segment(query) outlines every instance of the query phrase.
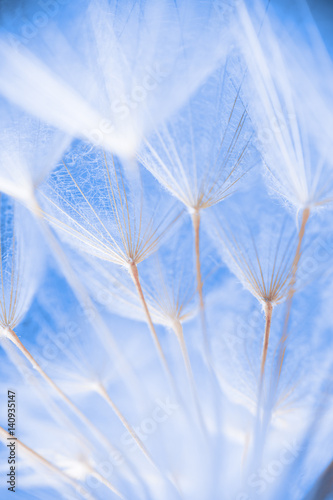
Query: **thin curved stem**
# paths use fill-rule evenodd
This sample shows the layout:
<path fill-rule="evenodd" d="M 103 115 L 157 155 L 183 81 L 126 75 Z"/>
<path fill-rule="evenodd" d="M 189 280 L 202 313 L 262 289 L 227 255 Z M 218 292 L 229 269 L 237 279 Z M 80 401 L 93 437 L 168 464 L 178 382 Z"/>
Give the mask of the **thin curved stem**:
<path fill-rule="evenodd" d="M 149 462 L 163 479 L 170 483 L 172 487 L 177 489 L 177 494 L 179 492 L 173 477 L 171 479 L 165 476 L 148 451 L 137 434 L 132 427 L 128 422 L 119 409 L 109 396 L 104 386 L 100 384 L 98 392 L 103 398 L 110 406 L 121 422 L 126 429 L 134 440 L 137 445 Z"/>
<path fill-rule="evenodd" d="M 91 467 L 89 467 L 89 471 L 92 476 L 96 477 L 97 480 L 107 488 L 114 493 L 120 498 L 123 500 L 125 500 L 125 498 L 108 480 L 93 468 Z"/>
<path fill-rule="evenodd" d="M 293 299 L 295 292 L 295 286 L 299 262 L 300 261 L 302 244 L 304 237 L 306 228 L 310 215 L 310 208 L 304 208 L 302 216 L 302 220 L 300 230 L 298 236 L 298 243 L 294 258 L 292 265 L 292 273 L 286 306 L 286 312 L 282 336 L 280 342 L 280 346 L 278 358 L 278 368 L 279 372 L 277 376 L 277 380 L 280 376 L 283 362 L 286 349 L 286 343 L 288 336 L 288 329 Z"/>
<path fill-rule="evenodd" d="M 12 436 L 4 429 L 0 426 L 0 440 L 6 445 L 11 441 L 15 440 L 21 452 L 30 458 L 34 460 L 51 471 L 53 473 L 59 476 L 67 483 L 83 496 L 83 498 L 91 500 L 95 500 L 95 498 L 77 481 L 73 479 L 67 474 L 63 471 L 54 465 L 42 456 L 26 445 L 18 439 Z M 121 498 L 123 498 L 121 494 L 114 489 L 112 490 Z"/>
<path fill-rule="evenodd" d="M 262 422 L 260 418 L 260 413 L 262 398 L 262 393 L 264 373 L 271 322 L 272 311 L 265 310 L 266 321 L 264 342 L 260 377 L 258 403 L 258 411 L 254 442 L 254 451 L 258 445 L 257 453 L 260 458 L 264 447 L 263 436 L 267 431 L 269 424 L 275 395 L 282 368 L 284 358 L 286 349 L 286 344 L 288 336 L 288 329 L 289 321 L 292 305 L 293 297 L 295 293 L 295 285 L 297 276 L 298 267 L 301 255 L 301 248 L 305 233 L 306 227 L 310 214 L 310 208 L 304 208 L 302 216 L 302 221 L 298 237 L 298 242 L 292 265 L 290 284 L 287 299 L 286 312 L 282 334 L 279 344 L 277 359 L 277 363 L 274 372 L 269 394 L 269 400 L 263 412 Z M 261 434 L 261 437 L 255 437 Z"/>
<path fill-rule="evenodd" d="M 142 386 L 138 381 L 136 375 L 119 349 L 112 334 L 97 310 L 85 288 L 80 281 L 71 267 L 67 257 L 54 235 L 49 226 L 45 221 L 43 217 L 43 213 L 36 199 L 36 205 L 35 214 L 45 237 L 49 245 L 76 297 L 82 307 L 86 310 L 92 311 L 94 313 L 88 316 L 89 320 L 104 347 L 114 361 L 115 366 L 119 371 L 125 384 L 133 398 L 138 399 L 137 395 L 142 393 Z"/>
<path fill-rule="evenodd" d="M 206 436 L 206 429 L 202 413 L 198 395 L 192 368 L 185 341 L 184 337 L 182 324 L 179 320 L 175 320 L 173 324 L 173 330 L 176 335 L 177 339 L 179 343 L 185 367 L 191 390 L 199 422 L 203 432 Z"/>
<path fill-rule="evenodd" d="M 177 394 L 175 383 L 167 362 L 155 329 L 144 294 L 141 285 L 138 271 L 137 266 L 135 262 L 131 262 L 128 269 L 137 291 L 139 298 L 144 310 L 148 326 L 155 346 L 162 366 L 171 385 L 175 394 Z"/>
<path fill-rule="evenodd" d="M 263 346 L 261 359 L 260 382 L 261 385 L 263 382 L 266 362 L 269 343 L 269 340 L 271 325 L 273 309 L 271 302 L 266 302 L 264 312 L 265 310 L 265 328 Z"/>
<path fill-rule="evenodd" d="M 45 372 L 35 359 L 26 348 L 13 330 L 7 328 L 6 332 L 6 336 L 19 350 L 32 366 L 41 376 L 73 412 L 84 424 L 103 446 L 108 445 L 106 446 L 114 452 L 115 450 L 112 445 L 108 443 L 107 439 L 70 399 L 66 395 L 57 385 Z"/>
<path fill-rule="evenodd" d="M 205 314 L 205 306 L 203 292 L 203 287 L 201 271 L 200 250 L 200 226 L 201 220 L 200 215 L 200 211 L 196 210 L 192 215 L 192 221 L 194 236 L 194 248 L 195 252 L 196 266 L 197 288 L 199 297 L 200 313 L 201 322 L 203 339 L 204 351 L 207 363 L 211 366 L 211 360 L 209 344 L 208 339 L 207 328 Z"/>
<path fill-rule="evenodd" d="M 262 402 L 263 390 L 265 373 L 265 369 L 266 363 L 269 344 L 270 331 L 271 327 L 273 308 L 272 302 L 266 302 L 264 307 L 265 319 L 265 327 L 263 343 L 261 358 L 261 363 L 259 384 L 258 391 L 258 418 L 260 413 Z"/>
<path fill-rule="evenodd" d="M 98 392 L 111 408 L 121 422 L 122 424 L 132 437 L 136 443 L 139 448 L 151 464 L 156 468 L 157 467 L 146 448 L 132 427 L 114 402 L 108 394 L 104 386 L 101 383 L 98 388 Z"/>
<path fill-rule="evenodd" d="M 211 377 L 213 396 L 214 411 L 216 419 L 216 424 L 218 427 L 220 420 L 220 412 L 219 401 L 221 389 L 213 364 L 208 337 L 205 310 L 205 305 L 203 293 L 203 286 L 201 270 L 200 249 L 200 227 L 201 221 L 200 214 L 200 210 L 195 210 L 192 214 L 192 223 L 194 235 L 194 246 L 196 265 L 197 288 L 199 297 L 200 311 L 201 326 L 203 341 L 204 359 L 207 365 Z"/>

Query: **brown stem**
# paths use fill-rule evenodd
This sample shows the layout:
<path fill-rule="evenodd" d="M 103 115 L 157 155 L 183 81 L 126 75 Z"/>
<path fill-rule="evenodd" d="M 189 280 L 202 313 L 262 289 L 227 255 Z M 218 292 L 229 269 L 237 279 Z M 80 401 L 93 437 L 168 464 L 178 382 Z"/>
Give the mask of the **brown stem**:
<path fill-rule="evenodd" d="M 91 475 L 96 477 L 96 478 L 99 482 L 105 486 L 123 500 L 125 500 L 125 499 L 121 493 L 104 477 L 92 467 L 89 467 L 88 469 Z"/>
<path fill-rule="evenodd" d="M 117 416 L 123 425 L 130 434 L 138 446 L 145 456 L 154 467 L 157 468 L 154 462 L 149 453 L 142 442 L 139 437 L 116 405 L 112 400 L 108 394 L 104 386 L 101 384 L 98 388 L 98 392 L 109 405 Z"/>
<path fill-rule="evenodd" d="M 298 243 L 294 258 L 292 265 L 292 274 L 290 284 L 287 301 L 287 309 L 284 327 L 284 334 L 286 334 L 288 326 L 291 309 L 293 297 L 295 293 L 296 273 L 297 275 L 298 266 L 301 255 L 301 249 L 302 243 L 305 233 L 306 225 L 308 221 L 310 214 L 310 210 L 311 209 L 307 208 L 303 210 L 302 221 L 298 237 Z"/>
<path fill-rule="evenodd" d="M 263 391 L 265 368 L 266 362 L 269 343 L 270 331 L 272 318 L 273 308 L 272 303 L 267 301 L 264 308 L 265 316 L 265 328 L 263 344 L 261 359 L 261 366 L 259 383 L 258 392 L 258 401 L 257 405 L 258 411 L 258 416 L 261 409 L 262 403 Z"/>
<path fill-rule="evenodd" d="M 265 367 L 268 349 L 271 324 L 273 308 L 271 302 L 266 302 L 265 307 L 265 329 L 263 347 L 262 351 L 261 364 L 260 378 L 261 384 L 262 384 L 264 377 Z"/>
<path fill-rule="evenodd" d="M 199 211 L 195 211 L 192 215 L 192 220 L 194 232 L 195 240 L 195 246 L 196 266 L 197 284 L 197 288 L 199 296 L 200 308 L 204 310 L 204 302 L 202 290 L 201 264 L 200 261 L 200 224 L 201 220 Z"/>
<path fill-rule="evenodd" d="M 282 336 L 280 342 L 280 346 L 278 358 L 278 367 L 279 371 L 278 378 L 280 375 L 281 371 L 286 348 L 286 342 L 288 335 L 288 328 L 294 293 L 295 295 L 295 289 L 296 277 L 298 269 L 299 262 L 301 255 L 301 249 L 303 240 L 305 233 L 307 223 L 310 216 L 310 208 L 304 208 L 302 216 L 302 220 L 300 230 L 298 236 L 298 243 L 294 258 L 292 265 L 292 272 L 286 306 L 286 312 Z"/>
<path fill-rule="evenodd" d="M 203 292 L 203 288 L 201 271 L 200 252 L 200 224 L 201 220 L 200 215 L 200 211 L 196 210 L 192 215 L 192 222 L 194 234 L 194 246 L 195 252 L 196 266 L 197 288 L 199 297 L 200 311 L 201 322 L 204 347 L 206 360 L 210 364 L 211 359 L 208 339 L 206 322 L 205 315 L 205 306 Z"/>
<path fill-rule="evenodd" d="M 175 484 L 174 478 L 165 477 L 164 475 L 153 459 L 144 445 L 137 434 L 117 407 L 108 394 L 104 386 L 100 384 L 98 392 L 110 406 L 112 409 L 136 443 L 139 448 L 145 456 L 149 462 L 154 468 L 161 476 L 163 480 L 167 480 L 172 486 L 177 488 Z"/>
<path fill-rule="evenodd" d="M 21 452 L 39 463 L 57 475 L 62 477 L 64 481 L 71 485 L 75 490 L 81 492 L 82 496 L 87 499 L 94 500 L 94 497 L 76 481 L 73 479 L 63 471 L 57 467 L 33 450 L 27 446 L 18 439 L 12 436 L 4 429 L 0 426 L 0 438 L 2 442 L 6 445 L 11 441 L 15 441 L 18 445 Z M 112 489 L 116 494 L 122 498 L 123 498 L 121 494 L 116 491 L 118 490 Z"/>
<path fill-rule="evenodd" d="M 108 443 L 107 444 L 106 438 L 69 398 L 66 395 L 55 383 L 44 371 L 35 359 L 25 347 L 20 340 L 14 331 L 10 329 L 6 329 L 6 336 L 19 350 L 30 363 L 32 366 L 53 389 L 58 395 L 71 409 L 82 422 L 88 427 L 91 432 L 104 446 L 107 445 L 114 453 L 115 449 Z"/>
<path fill-rule="evenodd" d="M 302 221 L 298 237 L 298 243 L 293 263 L 294 275 L 295 278 L 301 254 L 301 247 L 302 243 L 305 233 L 306 225 L 310 216 L 310 208 L 305 208 L 303 211 L 302 217 Z"/>
<path fill-rule="evenodd" d="M 137 266 L 135 262 L 131 262 L 129 268 L 129 272 L 134 283 L 141 303 L 143 307 L 150 332 L 157 351 L 162 365 L 173 389 L 176 395 L 177 391 L 175 387 L 174 381 L 169 368 L 163 351 L 156 332 L 143 292 L 140 281 Z"/>
<path fill-rule="evenodd" d="M 182 323 L 178 320 L 173 321 L 173 329 L 175 333 L 179 343 L 185 367 L 189 381 L 194 402 L 199 422 L 202 429 L 206 435 L 206 430 L 197 392 L 196 386 L 192 369 L 184 337 Z"/>
<path fill-rule="evenodd" d="M 295 285 L 298 266 L 301 255 L 301 249 L 306 227 L 310 214 L 310 208 L 304 208 L 302 216 L 302 221 L 298 237 L 298 242 L 292 266 L 290 285 L 287 299 L 286 312 L 282 335 L 280 340 L 277 365 L 276 365 L 274 377 L 275 383 L 275 389 L 271 388 L 270 395 L 270 401 L 269 408 L 271 408 L 273 398 L 281 372 L 286 349 L 286 344 L 289 320 L 292 304 L 293 297 L 295 293 Z M 272 313 L 272 308 L 270 311 L 267 306 L 269 304 L 267 301 L 265 311 L 266 321 L 264 341 L 262 356 L 260 380 L 259 384 L 258 407 L 258 411 L 261 407 L 262 395 L 265 365 L 266 361 L 270 330 Z M 266 432 L 270 419 L 270 414 L 266 410 L 265 414 L 263 432 Z M 261 437 L 260 452 L 257 456 L 261 456 L 264 447 L 263 434 Z M 255 443 L 259 437 L 255 436 Z M 253 449 L 257 449 L 255 445 Z"/>
<path fill-rule="evenodd" d="M 86 310 L 94 312 L 88 315 L 89 320 L 94 331 L 98 337 L 101 343 L 112 359 L 115 367 L 120 373 L 125 384 L 134 399 L 141 393 L 141 386 L 138 382 L 135 374 L 127 361 L 119 349 L 112 333 L 107 326 L 91 300 L 89 295 L 72 268 L 66 255 L 54 234 L 44 218 L 42 209 L 39 207 L 38 211 L 39 215 L 38 221 L 53 254 L 60 266 L 80 305 Z"/>

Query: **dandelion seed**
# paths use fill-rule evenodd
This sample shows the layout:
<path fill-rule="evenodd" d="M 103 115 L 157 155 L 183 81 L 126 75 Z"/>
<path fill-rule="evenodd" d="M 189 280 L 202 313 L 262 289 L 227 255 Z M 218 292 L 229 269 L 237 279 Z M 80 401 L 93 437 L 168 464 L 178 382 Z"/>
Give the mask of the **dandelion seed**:
<path fill-rule="evenodd" d="M 215 205 L 231 195 L 240 180 L 255 162 L 255 153 L 251 145 L 252 129 L 247 114 L 228 71 L 228 64 L 217 70 L 179 112 L 145 141 L 145 146 L 139 154 L 140 161 L 169 191 L 185 205 L 192 217 L 196 263 L 197 283 L 203 327 L 206 355 L 210 359 L 204 318 L 204 300 L 202 286 L 200 255 L 200 226 L 202 210 Z"/>
<path fill-rule="evenodd" d="M 302 28 L 297 31 L 297 42 L 286 33 L 281 23 L 289 20 L 280 21 L 270 6 L 264 20 L 259 34 L 255 32 L 254 22 L 243 4 L 240 9 L 240 16 L 245 35 L 244 44 L 245 61 L 248 68 L 247 78 L 241 90 L 241 94 L 258 136 L 256 144 L 263 157 L 267 172 L 267 176 L 272 192 L 300 211 L 305 209 L 314 210 L 331 202 L 332 182 L 332 171 L 330 159 L 330 150 L 325 133 L 318 134 L 318 122 L 314 121 L 314 109 L 317 115 L 316 119 L 325 118 L 326 97 L 316 86 L 314 79 L 310 81 L 306 76 L 310 71 L 321 74 L 320 65 L 324 55 L 323 46 L 316 42 L 307 60 L 299 52 L 307 49 L 307 39 L 302 31 L 306 31 L 308 23 L 315 29 L 303 2 L 301 2 Z M 304 99 L 304 90 L 312 99 Z"/>
<path fill-rule="evenodd" d="M 176 336 L 181 352 L 190 386 L 199 423 L 202 429 L 206 432 L 195 381 L 183 331 L 183 324 L 195 315 L 194 299 L 195 295 L 195 280 L 192 271 L 192 260 L 182 261 L 182 254 L 190 255 L 191 241 L 182 234 L 182 238 L 176 232 L 158 252 L 147 261 L 146 267 L 143 271 L 145 293 L 149 306 L 155 313 L 156 320 L 171 330 Z"/>
<path fill-rule="evenodd" d="M 0 195 L 1 220 L 0 233 L 0 266 L 1 286 L 0 309 L 0 322 L 2 329 L 2 337 L 11 341 L 36 371 L 94 435 L 103 446 L 107 445 L 105 437 L 90 421 L 83 413 L 65 394 L 46 373 L 23 344 L 14 330 L 19 323 L 29 307 L 36 289 L 39 283 L 40 273 L 35 271 L 42 266 L 42 259 L 41 246 L 37 249 L 36 243 L 38 236 L 38 231 L 33 225 L 34 221 L 27 211 L 5 195 Z M 28 228 L 30 229 L 29 239 L 23 238 Z M 31 265 L 35 262 L 35 266 Z"/>
<path fill-rule="evenodd" d="M 282 220 L 278 221 L 276 212 L 274 226 L 271 226 L 272 209 L 276 211 L 276 207 L 269 207 L 266 200 L 262 200 L 256 207 L 252 207 L 251 217 L 256 221 L 256 225 L 243 218 L 234 210 L 231 215 L 233 227 L 237 227 L 237 235 L 226 218 L 219 215 L 219 221 L 216 225 L 216 232 L 221 252 L 230 268 L 239 278 L 244 286 L 253 294 L 262 305 L 266 321 L 260 372 L 260 387 L 262 386 L 265 368 L 273 310 L 275 306 L 288 299 L 291 285 L 295 285 L 296 277 L 293 273 L 293 260 L 296 243 L 296 235 L 292 223 Z"/>
<path fill-rule="evenodd" d="M 286 2 L 215 0 L 211 2 L 132 0 L 121 2 L 94 0 L 66 3 L 51 0 L 39 3 L 38 12 L 31 1 L 0 9 L 0 123 L 0 326 L 1 334 L 0 393 L 6 394 L 9 382 L 17 395 L 19 495 L 37 497 L 123 498 L 141 500 L 263 499 L 272 500 L 328 500 L 332 490 L 331 415 L 332 411 L 331 268 L 332 226 L 330 218 L 333 185 L 330 136 L 333 124 L 332 63 L 304 1 Z M 0 471 L 7 477 L 7 448 L 1 445 Z M 6 415 L 1 415 L 0 442 L 7 442 Z M 311 280 L 325 267 L 325 279 Z M 262 167 L 257 177 L 253 167 L 261 161 Z M 242 291 L 230 270 L 249 292 Z"/>
<path fill-rule="evenodd" d="M 69 236 L 69 242 L 85 252 L 104 260 L 125 268 L 131 276 L 144 311 L 151 334 L 160 359 L 168 377 L 173 385 L 173 379 L 170 372 L 152 320 L 142 289 L 137 266 L 157 249 L 159 243 L 169 228 L 179 219 L 181 212 L 177 211 L 168 204 L 169 213 L 163 218 L 167 211 L 163 206 L 163 215 L 159 213 L 160 202 L 151 213 L 142 192 L 131 197 L 130 186 L 126 180 L 118 162 L 114 157 L 102 152 L 93 151 L 90 156 L 89 171 L 92 178 L 85 178 L 83 168 L 77 161 L 72 169 L 64 162 L 61 168 L 51 176 L 50 181 L 41 192 L 42 198 L 48 203 L 43 215 L 62 235 Z M 59 183 L 65 183 L 66 198 L 59 189 Z M 88 156 L 81 156 L 81 161 L 89 161 Z M 97 198 L 95 189 L 91 191 L 94 185 L 98 190 Z"/>
<path fill-rule="evenodd" d="M 0 156 L 0 189 L 25 204 L 34 215 L 38 224 L 56 257 L 60 262 L 65 273 L 82 302 L 87 307 L 89 303 L 87 295 L 78 284 L 70 270 L 62 251 L 45 224 L 41 218 L 41 210 L 36 195 L 38 187 L 57 162 L 70 142 L 68 136 L 40 122 L 2 100 L 3 110 L 2 118 L 3 130 L 0 136 L 1 151 Z M 95 320 L 100 330 L 104 330 L 102 322 Z M 119 364 L 125 367 L 122 357 L 118 355 Z M 118 350 L 113 346 L 114 352 Z M 32 282 L 36 281 L 32 276 Z"/>

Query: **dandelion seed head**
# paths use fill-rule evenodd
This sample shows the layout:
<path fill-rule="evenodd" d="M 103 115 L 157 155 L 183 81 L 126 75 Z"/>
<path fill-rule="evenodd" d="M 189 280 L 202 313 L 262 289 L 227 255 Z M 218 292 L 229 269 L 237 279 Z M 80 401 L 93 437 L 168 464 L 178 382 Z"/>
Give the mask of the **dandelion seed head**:
<path fill-rule="evenodd" d="M 331 278 L 332 250 L 331 195 L 332 63 L 303 0 L 294 3 L 251 0 L 200 2 L 88 0 L 68 3 L 52 2 L 21 2 L 7 10 L 1 5 L 0 54 L 0 228 L 0 394 L 15 393 L 18 498 L 61 498 L 161 500 L 248 499 L 328 500 L 332 468 L 332 349 Z M 0 415 L 0 472 L 7 475 L 8 426 L 6 411 Z M 47 23 L 25 39 L 26 28 L 47 17 Z"/>
<path fill-rule="evenodd" d="M 331 66 L 322 44 L 314 42 L 309 55 L 309 40 L 320 40 L 314 27 L 311 16 L 304 2 L 299 2 L 299 11 L 298 30 L 295 30 L 295 18 L 278 16 L 276 5 L 266 12 L 259 34 L 255 32 L 255 14 L 251 20 L 250 10 L 244 4 L 240 9 L 240 17 L 243 28 L 246 32 L 246 41 L 244 47 L 247 85 L 243 86 L 241 93 L 257 134 L 256 145 L 263 158 L 271 191 L 299 210 L 309 207 L 314 210 L 324 204 L 330 203 L 332 182 L 329 147 L 324 129 L 318 122 L 321 118 L 329 124 L 330 119 L 325 111 L 325 94 L 319 91 L 320 82 L 307 78 L 308 72 L 318 73 L 322 70 L 329 73 Z M 297 31 L 297 42 L 290 34 L 290 30 Z M 310 95 L 314 101 L 304 107 L 304 102 L 309 100 Z M 324 70 L 324 61 L 327 63 Z"/>
<path fill-rule="evenodd" d="M 252 129 L 244 106 L 239 98 L 236 86 L 231 79 L 227 62 L 223 67 L 215 71 L 191 98 L 188 104 L 151 136 L 145 140 L 144 148 L 139 152 L 140 161 L 161 183 L 167 189 L 186 206 L 190 214 L 192 214 L 216 204 L 231 194 L 237 187 L 237 183 L 256 162 L 256 155 L 251 143 Z M 227 98 L 222 101 L 220 97 L 222 93 Z"/>

